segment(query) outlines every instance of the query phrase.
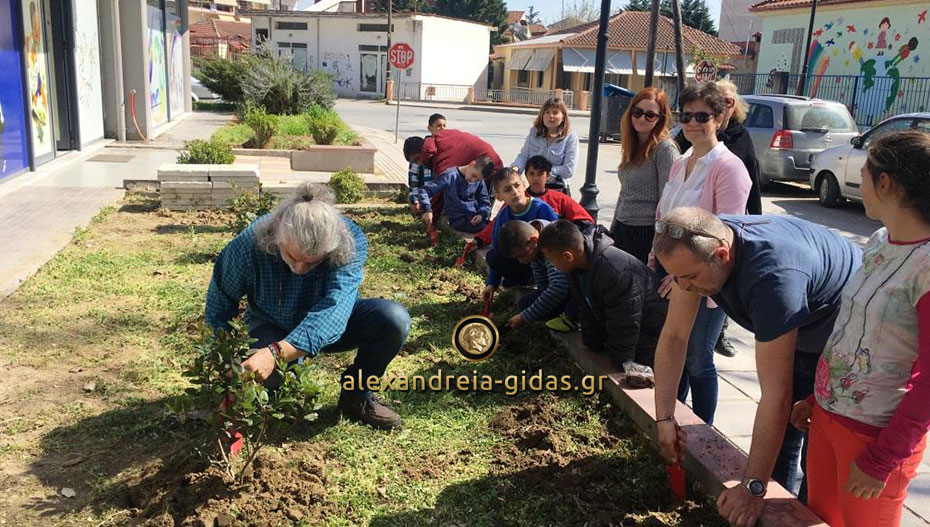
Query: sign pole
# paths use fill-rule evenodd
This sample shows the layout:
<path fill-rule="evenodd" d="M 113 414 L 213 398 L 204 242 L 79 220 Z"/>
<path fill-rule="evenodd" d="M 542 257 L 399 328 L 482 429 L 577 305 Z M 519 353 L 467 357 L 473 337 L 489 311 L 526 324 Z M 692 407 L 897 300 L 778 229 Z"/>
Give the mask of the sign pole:
<path fill-rule="evenodd" d="M 401 102 L 401 87 L 402 77 L 398 68 L 398 70 L 395 75 L 397 88 L 396 105 L 395 132 L 395 137 L 394 139 L 395 145 L 398 141 L 399 121 L 399 117 Z"/>

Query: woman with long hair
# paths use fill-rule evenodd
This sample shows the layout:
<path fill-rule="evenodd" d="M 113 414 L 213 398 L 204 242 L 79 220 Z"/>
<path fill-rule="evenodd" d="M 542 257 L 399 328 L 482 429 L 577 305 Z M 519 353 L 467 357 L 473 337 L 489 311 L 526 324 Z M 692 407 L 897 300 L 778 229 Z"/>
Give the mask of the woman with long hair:
<path fill-rule="evenodd" d="M 657 220 L 679 207 L 699 207 L 714 214 L 744 214 L 751 183 L 749 175 L 743 163 L 717 139 L 726 111 L 726 103 L 720 90 L 712 81 L 698 85 L 689 85 L 680 94 L 682 110 L 679 118 L 686 138 L 692 143 L 692 147 L 674 161 L 656 213 Z M 713 424 L 718 394 L 718 381 L 714 358 L 714 348 L 725 319 L 724 311 L 709 299 L 702 302 L 689 339 L 685 367 L 679 384 L 678 399 L 684 402 L 691 391 L 693 409 L 696 415 L 709 424 Z M 665 276 L 660 287 L 660 294 L 665 297 L 672 288 L 671 276 Z"/>
<path fill-rule="evenodd" d="M 866 216 L 881 221 L 884 226 L 872 235 L 863 252 L 862 265 L 843 290 L 840 311 L 817 368 L 813 396 L 795 404 L 790 420 L 800 430 L 810 429 L 807 464 L 809 507 L 832 527 L 899 527 L 909 482 L 914 478 L 924 453 L 930 417 L 930 263 L 930 135 L 916 130 L 885 135 L 873 142 L 861 172 L 861 190 Z"/>
<path fill-rule="evenodd" d="M 558 98 L 550 98 L 542 105 L 519 154 L 510 166 L 518 173 L 522 174 L 528 159 L 539 154 L 544 157 L 553 165 L 546 187 L 559 190 L 566 194 L 570 193 L 567 180 L 572 177 L 577 158 L 579 140 L 576 133 L 571 130 L 568 110 L 564 102 Z"/>
<path fill-rule="evenodd" d="M 656 209 L 667 181 L 672 164 L 679 153 L 675 144 L 669 137 L 669 126 L 671 122 L 671 113 L 665 91 L 648 86 L 635 95 L 621 119 L 621 135 L 622 149 L 618 175 L 621 187 L 610 232 L 616 246 L 646 263 L 653 244 Z"/>

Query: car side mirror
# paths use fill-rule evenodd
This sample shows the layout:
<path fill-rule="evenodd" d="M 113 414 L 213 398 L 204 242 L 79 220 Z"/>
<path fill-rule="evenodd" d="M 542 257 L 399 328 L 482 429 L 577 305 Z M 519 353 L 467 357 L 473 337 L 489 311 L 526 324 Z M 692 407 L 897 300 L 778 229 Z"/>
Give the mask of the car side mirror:
<path fill-rule="evenodd" d="M 850 139 L 850 144 L 855 148 L 860 148 L 862 144 L 862 136 L 855 136 Z"/>

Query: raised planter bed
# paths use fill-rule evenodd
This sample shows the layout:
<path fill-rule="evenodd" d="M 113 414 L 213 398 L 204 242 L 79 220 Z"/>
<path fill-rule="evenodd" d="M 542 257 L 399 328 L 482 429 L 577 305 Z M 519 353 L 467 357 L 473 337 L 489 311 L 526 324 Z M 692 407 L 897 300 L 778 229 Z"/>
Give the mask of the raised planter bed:
<path fill-rule="evenodd" d="M 335 172 L 348 168 L 358 173 L 366 174 L 375 173 L 375 155 L 377 148 L 360 136 L 357 145 L 311 145 L 302 150 L 258 149 L 240 148 L 234 148 L 233 153 L 237 155 L 290 158 L 291 162 L 291 168 L 298 171 Z"/>

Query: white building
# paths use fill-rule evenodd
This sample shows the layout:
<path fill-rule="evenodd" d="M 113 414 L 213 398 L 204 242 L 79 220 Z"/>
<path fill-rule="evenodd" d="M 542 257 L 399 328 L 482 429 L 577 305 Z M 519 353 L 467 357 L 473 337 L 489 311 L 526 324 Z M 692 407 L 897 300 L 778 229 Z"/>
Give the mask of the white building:
<path fill-rule="evenodd" d="M 341 97 L 383 97 L 387 63 L 387 15 L 381 13 L 321 12 L 251 12 L 253 47 L 266 40 L 280 54 L 291 54 L 297 67 L 323 70 L 334 75 L 334 90 Z M 475 22 L 434 15 L 407 13 L 393 15 L 392 44 L 406 43 L 414 50 L 414 65 L 398 75 L 391 76 L 403 84 L 404 94 L 412 89 L 426 93 L 450 89 L 464 90 L 469 87 L 486 88 L 491 26 Z"/>
<path fill-rule="evenodd" d="M 722 40 L 729 42 L 739 42 L 744 43 L 752 40 L 752 36 L 762 30 L 761 18 L 749 10 L 752 5 L 757 3 L 761 0 L 722 0 L 718 36 Z"/>

